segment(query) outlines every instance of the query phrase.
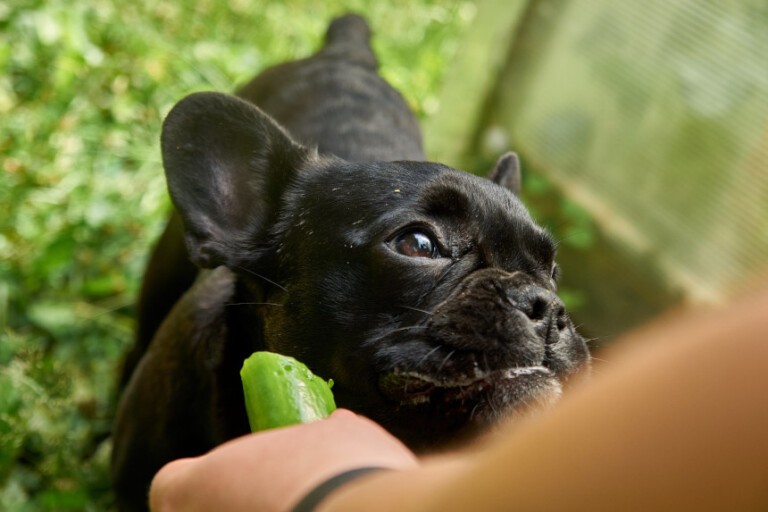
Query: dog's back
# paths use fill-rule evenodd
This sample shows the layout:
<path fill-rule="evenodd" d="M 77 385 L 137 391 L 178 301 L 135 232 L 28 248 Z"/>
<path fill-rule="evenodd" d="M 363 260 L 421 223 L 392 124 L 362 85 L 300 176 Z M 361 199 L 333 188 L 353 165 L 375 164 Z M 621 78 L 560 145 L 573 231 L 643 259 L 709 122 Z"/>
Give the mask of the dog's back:
<path fill-rule="evenodd" d="M 237 95 L 257 105 L 284 127 L 300 142 L 309 146 L 317 146 L 320 153 L 329 153 L 353 162 L 404 160 L 424 160 L 418 123 L 400 94 L 377 74 L 377 62 L 370 45 L 370 31 L 366 22 L 359 16 L 350 14 L 333 20 L 327 32 L 324 47 L 312 57 L 279 65 L 266 70 L 238 91 Z"/>

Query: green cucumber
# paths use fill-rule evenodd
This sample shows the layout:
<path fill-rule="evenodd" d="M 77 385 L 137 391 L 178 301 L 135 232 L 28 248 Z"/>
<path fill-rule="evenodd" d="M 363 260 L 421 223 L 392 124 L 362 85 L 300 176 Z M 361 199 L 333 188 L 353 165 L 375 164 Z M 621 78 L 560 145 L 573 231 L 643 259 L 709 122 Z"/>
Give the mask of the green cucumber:
<path fill-rule="evenodd" d="M 314 374 L 302 363 L 292 357 L 270 352 L 259 351 L 252 354 L 244 363 L 240 372 L 245 397 L 246 409 L 252 432 L 302 423 L 306 423 L 327 417 L 337 408 L 331 391 L 332 381 L 327 382 Z"/>

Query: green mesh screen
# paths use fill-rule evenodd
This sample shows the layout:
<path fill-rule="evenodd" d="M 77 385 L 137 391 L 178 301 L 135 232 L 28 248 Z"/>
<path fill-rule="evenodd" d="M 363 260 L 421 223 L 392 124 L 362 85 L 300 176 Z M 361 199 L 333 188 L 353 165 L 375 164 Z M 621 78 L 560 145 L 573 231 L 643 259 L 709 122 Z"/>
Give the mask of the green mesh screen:
<path fill-rule="evenodd" d="M 618 2 L 614 0 L 573 0 L 566 2 L 534 2 L 513 55 L 508 72 L 525 76 L 504 76 L 495 117 L 507 130 L 512 144 L 543 169 L 568 192 L 590 208 L 604 226 L 657 261 L 669 276 L 695 295 L 719 296 L 768 271 L 768 4 L 765 0 L 719 1 L 685 0 L 648 0 L 641 2 Z"/>

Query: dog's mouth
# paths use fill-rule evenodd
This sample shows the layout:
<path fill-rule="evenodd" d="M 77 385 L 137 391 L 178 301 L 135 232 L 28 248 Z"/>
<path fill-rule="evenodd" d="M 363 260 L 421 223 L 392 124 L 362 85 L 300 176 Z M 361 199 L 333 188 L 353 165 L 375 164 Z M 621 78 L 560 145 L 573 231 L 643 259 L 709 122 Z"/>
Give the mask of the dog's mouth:
<path fill-rule="evenodd" d="M 379 380 L 379 387 L 384 396 L 402 406 L 416 406 L 427 404 L 439 406 L 448 405 L 453 412 L 458 412 L 466 406 L 474 409 L 486 403 L 490 403 L 492 407 L 507 407 L 530 401 L 543 394 L 560 396 L 560 385 L 552 372 L 544 366 L 529 366 L 503 369 L 483 372 L 477 371 L 472 375 L 466 375 L 451 377 L 427 375 L 412 371 L 394 371 L 381 376 Z"/>

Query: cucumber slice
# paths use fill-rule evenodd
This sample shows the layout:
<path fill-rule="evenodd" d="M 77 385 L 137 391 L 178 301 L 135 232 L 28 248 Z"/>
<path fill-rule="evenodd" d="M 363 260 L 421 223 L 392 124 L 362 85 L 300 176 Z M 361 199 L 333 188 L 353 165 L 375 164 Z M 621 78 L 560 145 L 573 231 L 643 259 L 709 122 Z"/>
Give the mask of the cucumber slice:
<path fill-rule="evenodd" d="M 240 373 L 244 391 L 248 419 L 253 432 L 301 423 L 305 423 L 324 418 L 331 414 L 336 408 L 331 389 L 332 381 L 327 382 L 314 374 L 302 363 L 292 357 L 270 352 L 259 351 L 254 353 L 244 362 Z"/>

